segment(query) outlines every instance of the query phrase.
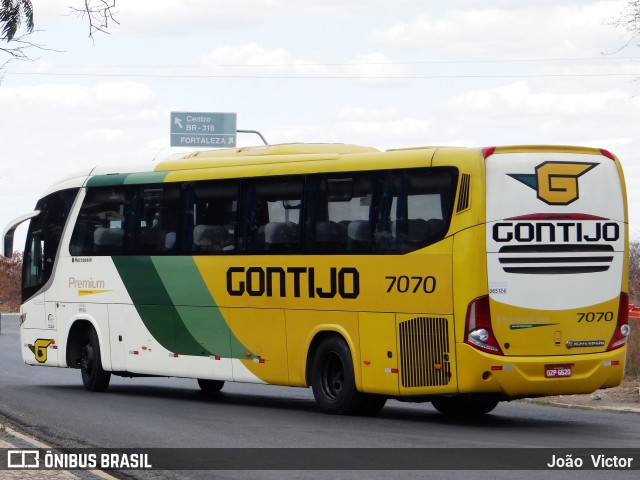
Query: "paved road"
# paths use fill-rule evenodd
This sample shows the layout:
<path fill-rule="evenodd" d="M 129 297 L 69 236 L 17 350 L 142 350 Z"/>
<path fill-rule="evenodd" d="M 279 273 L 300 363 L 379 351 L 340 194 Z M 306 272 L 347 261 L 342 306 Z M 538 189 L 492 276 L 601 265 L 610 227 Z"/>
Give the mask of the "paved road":
<path fill-rule="evenodd" d="M 91 393 L 84 391 L 78 370 L 26 366 L 20 356 L 17 317 L 2 315 L 2 327 L 0 335 L 0 415 L 23 431 L 54 445 L 73 447 L 85 446 L 122 448 L 163 447 L 363 447 L 396 448 L 420 447 L 475 448 L 540 447 L 563 448 L 640 448 L 640 415 L 576 411 L 516 402 L 501 404 L 492 414 L 475 421 L 453 421 L 441 416 L 428 404 L 410 404 L 391 401 L 376 418 L 328 416 L 317 411 L 309 389 L 237 384 L 227 384 L 220 395 L 214 398 L 206 398 L 201 395 L 194 380 L 183 379 L 113 378 L 108 393 Z M 399 478 L 388 472 L 351 472 L 345 473 L 299 472 L 241 472 L 219 473 L 216 478 Z M 475 471 L 472 478 L 581 478 L 637 478 L 637 472 L 610 472 L 594 471 L 570 472 L 499 472 Z M 439 472 L 438 478 L 470 478 L 467 471 Z M 434 472 L 402 472 L 402 478 L 430 478 Z M 153 475 L 135 474 L 140 478 L 165 478 Z"/>

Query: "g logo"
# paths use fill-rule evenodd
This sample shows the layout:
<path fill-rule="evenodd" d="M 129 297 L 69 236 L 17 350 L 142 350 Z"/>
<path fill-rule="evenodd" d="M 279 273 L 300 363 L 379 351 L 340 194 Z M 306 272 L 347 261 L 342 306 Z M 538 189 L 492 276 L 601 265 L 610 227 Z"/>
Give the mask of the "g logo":
<path fill-rule="evenodd" d="M 537 191 L 537 198 L 550 205 L 567 205 L 573 202 L 579 198 L 578 178 L 598 165 L 597 163 L 555 162 L 544 162 L 535 168 L 536 174 L 508 174 L 513 178 Z"/>
<path fill-rule="evenodd" d="M 30 350 L 35 354 L 35 359 L 40 363 L 45 363 L 47 359 L 47 350 L 49 346 L 54 342 L 50 339 L 37 339 L 34 344 L 29 346 Z"/>

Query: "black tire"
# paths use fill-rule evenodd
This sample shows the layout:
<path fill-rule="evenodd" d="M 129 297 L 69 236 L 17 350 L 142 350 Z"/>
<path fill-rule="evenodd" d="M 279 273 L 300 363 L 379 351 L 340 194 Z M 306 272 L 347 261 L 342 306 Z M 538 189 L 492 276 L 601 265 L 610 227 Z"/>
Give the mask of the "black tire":
<path fill-rule="evenodd" d="M 380 412 L 385 405 L 387 401 L 387 397 L 381 395 L 369 394 L 361 394 L 364 395 L 364 400 L 359 410 L 358 414 L 364 416 L 373 416 Z"/>
<path fill-rule="evenodd" d="M 364 396 L 356 390 L 351 353 L 348 346 L 342 338 L 336 337 L 328 337 L 322 341 L 316 350 L 312 360 L 311 371 L 311 383 L 314 396 L 319 409 L 326 413 L 342 415 L 358 413 L 364 404 Z"/>
<path fill-rule="evenodd" d="M 97 334 L 93 327 L 90 327 L 85 330 L 80 354 L 80 366 L 83 385 L 87 391 L 98 392 L 106 391 L 109 385 L 111 373 L 106 371 L 102 368 L 99 342 Z"/>
<path fill-rule="evenodd" d="M 225 382 L 216 380 L 204 379 L 197 379 L 198 384 L 200 388 L 203 393 L 209 395 L 217 393 L 223 388 Z"/>
<path fill-rule="evenodd" d="M 499 402 L 498 400 L 488 399 L 449 397 L 442 397 L 438 398 L 434 398 L 431 402 L 438 412 L 445 415 L 455 417 L 472 417 L 486 414 L 490 412 L 496 407 Z"/>

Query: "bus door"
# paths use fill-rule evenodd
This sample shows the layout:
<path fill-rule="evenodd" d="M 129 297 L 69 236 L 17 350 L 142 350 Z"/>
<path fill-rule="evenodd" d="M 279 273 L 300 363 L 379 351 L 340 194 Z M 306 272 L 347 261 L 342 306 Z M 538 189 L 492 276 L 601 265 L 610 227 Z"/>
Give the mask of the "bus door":
<path fill-rule="evenodd" d="M 27 234 L 23 261 L 22 292 L 23 312 L 26 316 L 22 334 L 24 360 L 29 363 L 59 364 L 56 336 L 57 327 L 55 307 L 55 298 L 45 304 L 47 291 L 56 263 L 63 231 L 70 211 L 78 192 L 76 188 L 55 192 L 37 201 L 36 210 L 41 213 L 32 217 Z"/>

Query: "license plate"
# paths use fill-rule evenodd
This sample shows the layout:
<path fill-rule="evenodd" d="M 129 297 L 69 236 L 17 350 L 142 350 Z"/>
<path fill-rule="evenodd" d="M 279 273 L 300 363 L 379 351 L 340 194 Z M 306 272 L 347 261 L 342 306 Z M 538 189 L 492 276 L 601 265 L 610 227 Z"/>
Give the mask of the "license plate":
<path fill-rule="evenodd" d="M 572 376 L 572 364 L 566 365 L 545 365 L 545 378 L 566 378 Z"/>

